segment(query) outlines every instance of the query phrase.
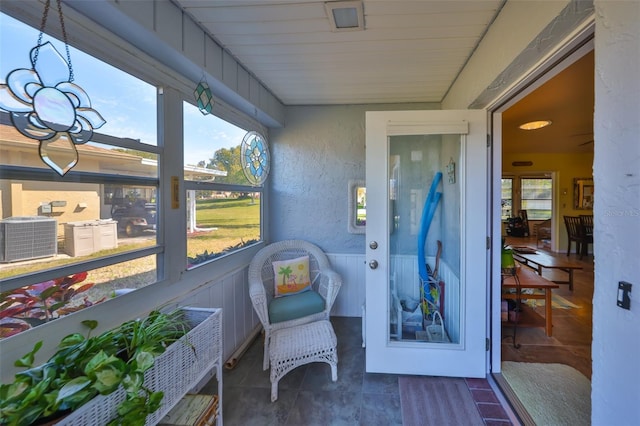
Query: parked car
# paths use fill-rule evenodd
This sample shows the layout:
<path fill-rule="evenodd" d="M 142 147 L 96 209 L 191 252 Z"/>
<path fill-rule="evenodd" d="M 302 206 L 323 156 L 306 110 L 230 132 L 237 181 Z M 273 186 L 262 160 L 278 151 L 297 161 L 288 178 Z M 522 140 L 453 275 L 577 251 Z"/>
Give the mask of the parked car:
<path fill-rule="evenodd" d="M 149 203 L 142 199 L 138 199 L 132 203 L 127 203 L 123 205 L 113 205 L 112 210 L 112 218 L 117 221 L 117 226 L 119 233 L 122 233 L 129 237 L 139 236 L 146 231 L 156 231 L 156 207 L 155 203 Z"/>

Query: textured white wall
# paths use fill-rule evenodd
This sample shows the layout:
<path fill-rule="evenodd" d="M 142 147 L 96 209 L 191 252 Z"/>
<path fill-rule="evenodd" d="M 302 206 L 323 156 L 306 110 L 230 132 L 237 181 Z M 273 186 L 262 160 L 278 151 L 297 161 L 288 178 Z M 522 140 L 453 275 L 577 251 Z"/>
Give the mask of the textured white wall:
<path fill-rule="evenodd" d="M 365 179 L 365 110 L 404 110 L 437 109 L 437 104 L 405 104 L 379 105 L 317 106 L 287 107 L 285 111 L 285 128 L 270 129 L 270 144 L 272 156 L 272 166 L 268 183 L 270 187 L 270 218 L 269 225 L 272 241 L 294 238 L 301 238 L 313 242 L 326 251 L 337 253 L 364 253 L 365 235 L 348 233 L 348 183 L 350 179 Z"/>
<path fill-rule="evenodd" d="M 640 425 L 640 296 L 640 250 L 638 243 L 640 236 L 640 144 L 638 138 L 640 127 L 640 1 L 596 1 L 595 55 L 594 179 L 595 183 L 594 226 L 595 288 L 593 302 L 593 326 L 592 425 Z M 616 306 L 617 286 L 620 280 L 632 283 L 635 297 L 631 303 L 631 310 L 624 310 Z"/>

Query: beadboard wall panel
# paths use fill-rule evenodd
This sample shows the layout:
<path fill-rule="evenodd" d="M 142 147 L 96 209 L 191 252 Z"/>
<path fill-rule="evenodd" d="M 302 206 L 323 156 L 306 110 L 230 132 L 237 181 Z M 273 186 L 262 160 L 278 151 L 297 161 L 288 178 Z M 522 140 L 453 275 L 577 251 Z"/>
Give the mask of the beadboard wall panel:
<path fill-rule="evenodd" d="M 365 256 L 358 254 L 328 254 L 328 257 L 335 271 L 341 275 L 343 282 L 331 312 L 332 316 L 359 317 L 362 315 L 362 306 L 365 301 Z"/>
<path fill-rule="evenodd" d="M 251 303 L 248 292 L 247 267 L 233 272 L 196 290 L 180 301 L 179 305 L 185 306 L 223 308 L 223 357 L 226 361 L 232 354 L 249 336 L 259 322 Z M 332 316 L 361 317 L 361 308 L 364 302 L 364 255 L 342 254 L 330 254 L 328 256 L 334 268 L 343 277 L 343 284 L 332 310 Z"/>
<path fill-rule="evenodd" d="M 183 29 L 182 27 L 183 21 L 182 17 L 183 13 L 170 2 L 157 2 L 155 5 L 155 20 L 154 29 L 157 36 L 163 41 L 177 51 L 181 51 L 183 47 Z"/>
<path fill-rule="evenodd" d="M 461 299 L 462 295 L 460 279 L 445 262 L 440 262 L 439 277 L 444 284 L 444 307 L 443 314 L 445 327 L 452 342 L 460 342 L 461 334 L 461 322 L 463 319 L 461 313 L 462 302 Z"/>
<path fill-rule="evenodd" d="M 461 297 L 460 280 L 447 263 L 441 259 L 439 263 L 438 275 L 440 281 L 444 282 L 444 313 L 443 318 L 447 332 L 452 341 L 459 341 L 460 334 L 461 308 Z M 408 256 L 401 255 L 397 256 L 393 256 L 394 268 L 396 272 L 394 276 L 395 283 L 392 283 L 392 288 L 395 288 L 398 301 L 412 299 L 415 301 L 420 301 L 420 280 L 417 270 L 417 260 L 416 256 Z M 433 270 L 435 266 L 435 257 L 427 256 L 427 262 Z M 397 315 L 397 312 L 392 312 L 392 315 Z"/>
<path fill-rule="evenodd" d="M 201 67 L 205 67 L 205 42 L 206 36 L 198 25 L 187 15 L 182 15 L 183 35 L 182 50 L 185 56 Z"/>
<path fill-rule="evenodd" d="M 187 306 L 223 308 L 223 352 L 225 361 L 246 340 L 259 322 L 249 298 L 247 276 L 247 267 L 235 271 L 193 292 L 178 304 Z M 335 271 L 341 275 L 343 282 L 331 312 L 331 316 L 362 317 L 362 307 L 365 302 L 365 277 L 366 267 L 365 256 L 360 254 L 327 254 Z M 459 338 L 460 299 L 460 280 L 450 269 L 447 264 L 440 261 L 440 277 L 445 283 L 445 325 L 453 341 Z M 401 299 L 408 297 L 419 299 L 419 280 L 416 274 L 417 269 L 415 256 L 397 256 L 395 260 L 398 273 L 398 294 Z M 428 258 L 429 264 L 433 266 L 434 258 Z"/>

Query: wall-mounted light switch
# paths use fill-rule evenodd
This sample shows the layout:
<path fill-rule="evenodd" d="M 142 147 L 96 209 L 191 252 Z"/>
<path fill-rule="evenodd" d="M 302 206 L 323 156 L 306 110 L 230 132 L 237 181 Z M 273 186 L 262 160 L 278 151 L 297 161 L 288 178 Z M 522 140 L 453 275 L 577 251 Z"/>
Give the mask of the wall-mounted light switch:
<path fill-rule="evenodd" d="M 629 311 L 630 307 L 630 296 L 632 284 L 627 282 L 621 281 L 618 285 L 617 307 L 618 306 Z"/>

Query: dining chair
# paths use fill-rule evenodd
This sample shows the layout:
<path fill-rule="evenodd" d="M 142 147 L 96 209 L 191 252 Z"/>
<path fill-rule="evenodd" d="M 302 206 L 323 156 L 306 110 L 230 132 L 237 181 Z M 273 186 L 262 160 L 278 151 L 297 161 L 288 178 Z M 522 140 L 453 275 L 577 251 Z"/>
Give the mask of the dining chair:
<path fill-rule="evenodd" d="M 570 254 L 572 241 L 576 243 L 576 254 L 579 254 L 581 259 L 588 253 L 588 244 L 593 242 L 593 235 L 587 235 L 585 229 L 582 224 L 581 218 L 578 216 L 564 216 L 564 220 L 567 232 L 568 240 L 567 256 Z"/>
<path fill-rule="evenodd" d="M 583 247 L 583 254 L 586 255 L 588 254 L 588 244 L 593 244 L 593 215 L 581 215 L 579 216 L 584 238 Z"/>

